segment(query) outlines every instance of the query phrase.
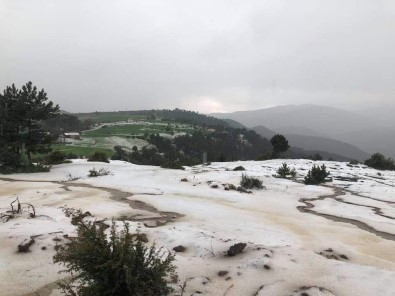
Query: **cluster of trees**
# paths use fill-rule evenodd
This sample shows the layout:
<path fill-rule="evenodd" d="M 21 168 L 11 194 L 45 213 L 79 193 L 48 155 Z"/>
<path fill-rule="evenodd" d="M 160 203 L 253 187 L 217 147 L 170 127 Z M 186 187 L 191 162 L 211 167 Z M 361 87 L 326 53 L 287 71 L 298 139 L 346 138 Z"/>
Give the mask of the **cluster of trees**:
<path fill-rule="evenodd" d="M 183 169 L 182 165 L 183 166 L 192 166 L 198 164 L 199 162 L 175 150 L 167 153 L 160 152 L 159 148 L 144 146 L 142 149 L 138 150 L 137 147 L 133 147 L 133 151 L 129 152 L 119 146 L 114 147 L 115 152 L 111 159 L 116 160 L 122 160 L 130 162 L 135 164 L 142 165 L 149 165 L 160 166 L 164 168 Z"/>
<path fill-rule="evenodd" d="M 0 96 L 0 171 L 5 172 L 10 172 L 17 170 L 25 165 L 22 156 L 26 154 L 27 160 L 27 165 L 32 165 L 32 153 L 46 153 L 50 151 L 51 136 L 41 128 L 40 122 L 59 115 L 59 106 L 48 100 L 45 90 L 39 90 L 30 82 L 26 83 L 21 89 L 17 89 L 14 84 L 6 88 Z"/>
<path fill-rule="evenodd" d="M 155 165 L 170 168 L 179 168 L 198 164 L 202 162 L 203 152 L 207 153 L 207 162 L 246 160 L 254 160 L 259 158 L 264 154 L 269 155 L 269 158 L 277 157 L 288 149 L 288 141 L 281 135 L 277 135 L 273 137 L 271 142 L 264 138 L 258 135 L 255 131 L 243 129 L 226 128 L 212 130 L 202 129 L 190 134 L 175 137 L 174 139 L 165 138 L 157 134 L 151 134 L 146 138 L 150 145 L 139 150 L 135 146 L 132 152 L 128 152 L 120 147 L 115 147 L 115 152 L 113 159 L 129 161 L 136 164 L 151 165 Z"/>
<path fill-rule="evenodd" d="M 212 132 L 206 132 L 203 130 L 194 132 L 192 135 L 187 135 L 176 137 L 174 141 L 175 146 L 185 154 L 196 159 L 201 159 L 203 152 L 207 152 L 207 161 L 224 161 L 247 160 L 255 160 L 261 155 L 268 152 L 272 149 L 270 142 L 266 139 L 261 137 L 255 132 L 251 130 L 227 128 L 223 130 L 216 130 Z"/>
<path fill-rule="evenodd" d="M 56 138 L 63 133 L 68 132 L 78 132 L 89 129 L 94 125 L 93 121 L 88 119 L 83 121 L 79 120 L 76 116 L 69 114 L 60 114 L 55 117 L 51 117 L 51 118 L 41 122 L 42 129 L 48 132 L 55 138 Z"/>
<path fill-rule="evenodd" d="M 197 112 L 186 110 L 175 108 L 177 109 L 171 110 L 166 109 L 162 110 L 152 110 L 152 116 L 160 118 L 164 120 L 174 121 L 183 123 L 201 126 L 206 127 L 213 127 L 217 128 L 222 127 L 229 127 L 228 123 L 220 119 L 202 114 L 200 114 Z"/>
<path fill-rule="evenodd" d="M 89 118 L 92 120 L 95 116 L 100 115 L 141 115 L 151 119 L 159 119 L 165 121 L 172 121 L 200 126 L 216 128 L 221 127 L 230 127 L 229 123 L 220 119 L 195 112 L 176 108 L 177 109 L 171 110 L 168 109 L 156 110 L 155 109 L 149 110 L 127 111 L 109 112 L 80 113 L 76 115 L 81 118 Z"/>
<path fill-rule="evenodd" d="M 395 170 L 395 163 L 393 159 L 389 157 L 387 159 L 383 154 L 379 153 L 374 153 L 376 154 L 371 155 L 371 157 L 365 161 L 365 165 L 380 170 Z"/>

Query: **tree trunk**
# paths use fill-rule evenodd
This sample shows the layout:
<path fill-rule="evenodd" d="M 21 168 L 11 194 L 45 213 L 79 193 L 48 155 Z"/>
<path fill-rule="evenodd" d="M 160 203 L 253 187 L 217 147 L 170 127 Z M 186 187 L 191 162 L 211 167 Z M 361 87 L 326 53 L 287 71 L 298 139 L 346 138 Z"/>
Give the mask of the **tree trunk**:
<path fill-rule="evenodd" d="M 30 146 L 31 140 L 31 118 L 29 118 L 28 125 L 28 142 Z M 31 165 L 32 164 L 31 155 L 30 147 L 26 147 L 28 160 L 29 165 Z"/>
<path fill-rule="evenodd" d="M 31 153 L 28 149 L 27 153 L 28 161 L 29 165 L 32 164 Z"/>

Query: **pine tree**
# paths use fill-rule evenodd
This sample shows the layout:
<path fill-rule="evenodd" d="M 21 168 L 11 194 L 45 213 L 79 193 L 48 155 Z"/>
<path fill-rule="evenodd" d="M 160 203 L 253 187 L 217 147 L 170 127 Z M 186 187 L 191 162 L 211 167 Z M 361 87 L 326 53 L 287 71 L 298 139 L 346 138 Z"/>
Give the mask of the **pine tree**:
<path fill-rule="evenodd" d="M 279 155 L 280 154 L 286 151 L 290 148 L 288 141 L 283 135 L 278 134 L 274 136 L 273 136 L 270 141 L 273 147 L 272 156 L 273 158 L 277 158 Z"/>
<path fill-rule="evenodd" d="M 53 117 L 59 114 L 59 107 L 51 101 L 47 102 L 47 95 L 44 90 L 38 91 L 36 86 L 29 82 L 19 90 L 13 85 L 7 86 L 0 98 L 0 168 L 9 167 L 18 168 L 21 164 L 21 153 L 26 152 L 30 165 L 32 162 L 32 153 L 43 153 L 49 151 L 50 137 L 41 128 L 39 122 Z"/>
<path fill-rule="evenodd" d="M 0 145 L 1 149 L 0 156 L 0 165 L 4 163 L 8 166 L 8 165 L 12 165 L 15 160 L 15 164 L 19 164 L 20 153 L 22 145 L 22 140 L 20 135 L 20 131 L 22 128 L 20 118 L 17 113 L 18 107 L 18 88 L 17 90 L 14 84 L 11 86 L 7 86 L 2 95 L 0 93 Z"/>
<path fill-rule="evenodd" d="M 48 98 L 46 93 L 43 89 L 38 92 L 36 86 L 33 86 L 32 82 L 29 82 L 25 85 L 24 85 L 19 93 L 19 100 L 21 104 L 20 115 L 24 115 L 24 123 L 25 131 L 24 144 L 29 163 L 31 165 L 31 153 L 45 153 L 50 151 L 49 145 L 51 141 L 51 139 L 41 127 L 39 123 L 40 121 L 49 119 L 59 114 L 59 105 L 54 105 L 52 101 L 47 102 Z"/>

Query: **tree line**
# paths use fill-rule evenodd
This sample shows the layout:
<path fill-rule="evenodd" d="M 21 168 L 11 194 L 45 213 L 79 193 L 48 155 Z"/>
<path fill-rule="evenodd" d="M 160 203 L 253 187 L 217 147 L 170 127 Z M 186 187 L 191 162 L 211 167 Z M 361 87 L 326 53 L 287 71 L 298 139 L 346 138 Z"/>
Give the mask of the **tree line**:
<path fill-rule="evenodd" d="M 195 131 L 191 134 L 178 136 L 173 139 L 165 138 L 157 134 L 149 134 L 146 139 L 150 145 L 139 150 L 135 146 L 130 153 L 118 145 L 115 148 L 114 160 L 125 160 L 136 164 L 149 165 L 155 165 L 167 168 L 181 169 L 184 166 L 191 166 L 202 163 L 202 159 L 203 153 L 206 153 L 208 162 L 220 162 L 242 160 L 254 160 L 262 158 L 274 158 L 278 156 L 289 148 L 288 141 L 281 135 L 276 135 L 269 141 L 251 130 L 230 128 L 212 130 L 203 129 Z"/>

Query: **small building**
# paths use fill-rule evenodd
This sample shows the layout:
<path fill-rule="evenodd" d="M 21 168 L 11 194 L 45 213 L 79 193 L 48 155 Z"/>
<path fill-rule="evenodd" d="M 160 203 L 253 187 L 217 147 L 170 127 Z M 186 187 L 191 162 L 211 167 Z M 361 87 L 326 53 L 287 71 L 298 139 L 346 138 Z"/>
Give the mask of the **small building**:
<path fill-rule="evenodd" d="M 69 133 L 64 133 L 63 136 L 64 139 L 70 139 L 77 140 L 81 140 L 81 136 L 80 133 L 76 132 L 67 132 Z"/>
<path fill-rule="evenodd" d="M 81 136 L 80 133 L 76 132 L 69 132 L 65 133 L 62 133 L 59 137 L 57 141 L 58 143 L 62 143 L 67 144 L 74 143 L 74 141 L 76 141 L 81 140 Z"/>

